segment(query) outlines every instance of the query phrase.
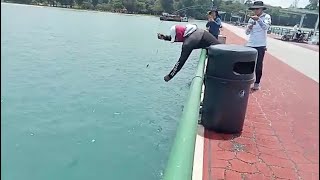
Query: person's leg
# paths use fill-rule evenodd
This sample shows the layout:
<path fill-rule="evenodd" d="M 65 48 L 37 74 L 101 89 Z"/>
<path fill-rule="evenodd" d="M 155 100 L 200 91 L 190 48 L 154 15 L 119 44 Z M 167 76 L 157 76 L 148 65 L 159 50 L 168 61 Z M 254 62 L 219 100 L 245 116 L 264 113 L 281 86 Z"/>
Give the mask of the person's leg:
<path fill-rule="evenodd" d="M 209 48 L 211 45 L 220 44 L 220 43 L 216 37 L 210 33 L 206 31 L 204 31 L 204 33 L 202 37 L 200 42 L 199 43 L 198 48 L 206 49 L 206 54 L 208 58 Z"/>
<path fill-rule="evenodd" d="M 258 53 L 257 61 L 256 63 L 256 67 L 255 71 L 256 79 L 254 87 L 254 89 L 259 89 L 259 85 L 261 80 L 263 68 L 263 61 L 265 53 L 265 49 L 267 48 L 263 47 L 257 47 L 254 49 L 257 49 Z"/>
<path fill-rule="evenodd" d="M 198 48 L 207 48 L 212 45 L 221 44 L 212 34 L 207 31 L 204 31 L 202 36 L 201 40 L 198 45 Z"/>

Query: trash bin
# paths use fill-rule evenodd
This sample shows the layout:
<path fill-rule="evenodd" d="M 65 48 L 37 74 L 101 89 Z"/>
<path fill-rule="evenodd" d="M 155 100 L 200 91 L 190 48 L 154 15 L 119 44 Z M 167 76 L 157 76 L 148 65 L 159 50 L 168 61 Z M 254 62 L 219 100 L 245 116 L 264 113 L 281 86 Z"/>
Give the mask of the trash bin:
<path fill-rule="evenodd" d="M 257 56 L 257 52 L 255 49 L 238 45 L 230 45 L 221 44 L 208 47 L 208 59 L 204 83 L 205 86 L 203 103 L 201 115 L 201 124 L 207 129 L 222 133 L 240 133 L 243 127 L 248 100 L 250 88 L 255 79 L 255 73 L 254 73 Z"/>

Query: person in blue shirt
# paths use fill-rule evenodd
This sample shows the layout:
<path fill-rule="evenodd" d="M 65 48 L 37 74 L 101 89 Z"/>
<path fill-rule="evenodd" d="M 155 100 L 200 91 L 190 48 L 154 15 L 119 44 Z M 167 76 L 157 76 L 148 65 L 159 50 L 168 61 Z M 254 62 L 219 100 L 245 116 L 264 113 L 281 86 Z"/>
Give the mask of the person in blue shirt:
<path fill-rule="evenodd" d="M 212 10 L 214 11 L 209 11 L 208 14 L 208 21 L 206 25 L 207 29 L 212 35 L 218 39 L 218 37 L 220 33 L 221 24 L 221 20 L 217 10 Z"/>

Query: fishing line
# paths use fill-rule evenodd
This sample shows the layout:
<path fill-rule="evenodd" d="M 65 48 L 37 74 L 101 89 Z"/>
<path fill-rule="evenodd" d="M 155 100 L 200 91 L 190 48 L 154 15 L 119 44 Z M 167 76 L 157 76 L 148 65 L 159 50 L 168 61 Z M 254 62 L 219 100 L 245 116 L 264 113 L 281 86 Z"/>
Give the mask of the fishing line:
<path fill-rule="evenodd" d="M 159 31 L 160 25 L 161 25 L 163 21 L 160 21 L 158 24 L 157 28 L 156 29 L 157 32 L 155 33 L 161 33 Z M 159 47 L 158 49 L 159 45 L 156 49 L 156 51 L 155 55 L 159 54 L 158 53 L 158 51 Z"/>

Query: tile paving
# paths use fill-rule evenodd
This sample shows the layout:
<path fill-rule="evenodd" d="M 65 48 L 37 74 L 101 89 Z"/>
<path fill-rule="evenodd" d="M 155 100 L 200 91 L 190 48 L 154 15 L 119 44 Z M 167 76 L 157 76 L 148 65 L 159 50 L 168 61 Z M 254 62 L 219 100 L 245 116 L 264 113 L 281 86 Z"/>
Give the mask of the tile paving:
<path fill-rule="evenodd" d="M 292 179 L 319 180 L 319 84 L 266 52 L 264 67 L 264 74 L 262 78 L 262 86 L 261 90 L 253 92 L 250 95 L 243 132 L 239 135 L 218 134 L 211 131 L 205 130 L 203 169 L 203 180 L 249 180 Z M 227 29 L 224 29 L 223 34 L 227 36 L 227 44 L 244 44 L 245 40 L 241 38 Z"/>

